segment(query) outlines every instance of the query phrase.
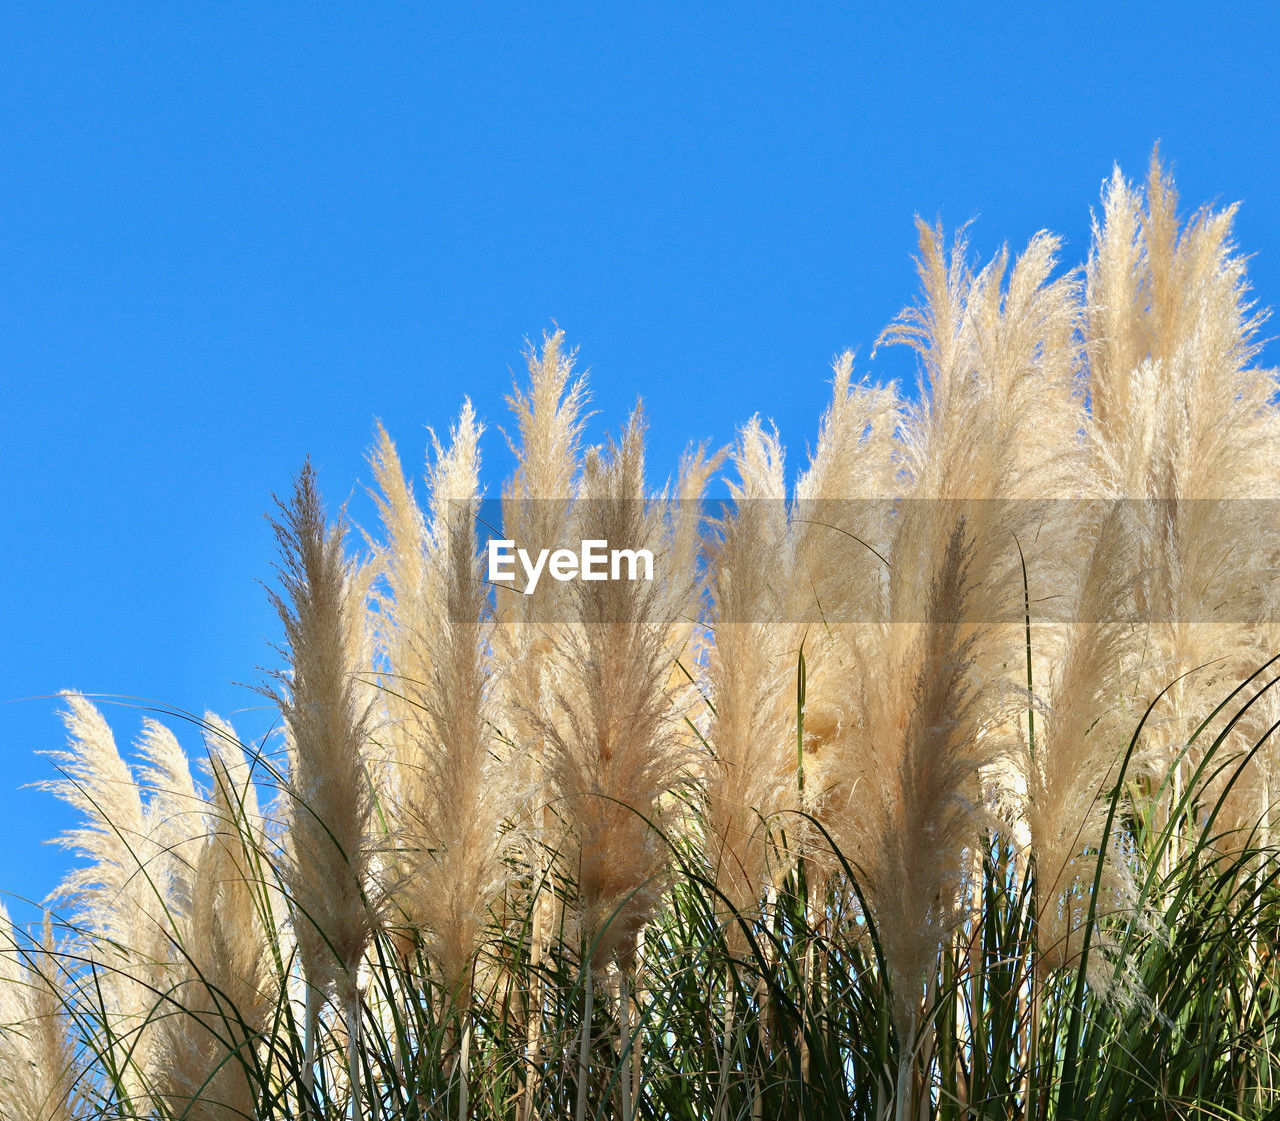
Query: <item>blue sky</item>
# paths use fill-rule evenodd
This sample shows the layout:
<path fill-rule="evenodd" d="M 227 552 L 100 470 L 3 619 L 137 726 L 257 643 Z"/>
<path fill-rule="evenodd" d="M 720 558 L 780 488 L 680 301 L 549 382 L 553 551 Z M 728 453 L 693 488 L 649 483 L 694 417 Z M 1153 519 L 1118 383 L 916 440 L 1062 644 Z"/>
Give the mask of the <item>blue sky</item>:
<path fill-rule="evenodd" d="M 524 341 L 559 323 L 591 372 L 597 432 L 617 426 L 638 394 L 649 406 L 654 474 L 667 472 L 689 440 L 725 442 L 753 411 L 775 417 L 796 461 L 814 433 L 835 352 L 853 346 L 863 373 L 910 377 L 913 365 L 899 352 L 868 359 L 874 336 L 915 292 L 913 214 L 973 225 L 975 252 L 1024 243 L 1040 227 L 1063 234 L 1069 264 L 1085 259 L 1091 208 L 1114 162 L 1139 177 L 1158 138 L 1187 203 L 1244 201 L 1237 229 L 1261 304 L 1280 304 L 1280 84 L 1273 58 L 1280 22 L 1263 8 L 1226 18 L 1186 5 L 989 6 L 978 16 L 966 5 L 480 5 L 475 12 L 427 4 L 49 4 L 5 5 L 0 49 L 0 437 L 0 632 L 7 637 L 0 677 L 0 890 L 43 897 L 68 858 L 40 842 L 69 824 L 51 796 L 22 786 L 52 774 L 35 752 L 64 744 L 51 693 L 61 688 L 153 698 L 188 710 L 216 709 L 251 733 L 266 726 L 260 699 L 239 685 L 273 663 L 277 628 L 258 580 L 269 579 L 273 545 L 263 514 L 309 452 L 328 498 L 369 523 L 364 454 L 380 417 L 410 462 L 420 462 L 427 425 L 446 428 L 466 393 L 489 424 L 486 477 L 495 485 L 510 463 L 497 428 Z M 137 733 L 139 713 L 108 712 L 122 740 Z"/>

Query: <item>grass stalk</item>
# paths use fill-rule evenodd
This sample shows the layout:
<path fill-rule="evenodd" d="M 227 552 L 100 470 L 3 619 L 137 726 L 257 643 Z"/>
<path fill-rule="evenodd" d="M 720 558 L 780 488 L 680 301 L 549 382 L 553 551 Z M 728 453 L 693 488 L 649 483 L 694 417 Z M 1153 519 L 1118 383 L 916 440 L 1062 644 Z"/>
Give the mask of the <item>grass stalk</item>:
<path fill-rule="evenodd" d="M 584 964 L 583 1013 L 578 1060 L 578 1081 L 575 1114 L 575 1121 L 586 1121 L 591 1069 L 590 1054 L 592 1038 L 592 1022 L 594 1006 L 593 967 L 588 960 Z"/>
<path fill-rule="evenodd" d="M 714 1121 L 723 1121 L 727 1109 L 729 1089 L 729 1071 L 736 1043 L 737 1031 L 734 1015 L 736 1003 L 736 989 L 730 976 L 726 988 L 721 1035 L 721 1052 L 713 1115 Z"/>
<path fill-rule="evenodd" d="M 316 985 L 305 983 L 304 1038 L 302 1074 L 301 1082 L 306 1096 L 306 1110 L 309 1115 L 314 1108 L 315 1070 L 317 1058 L 321 994 Z"/>
<path fill-rule="evenodd" d="M 913 1014 L 908 1035 L 899 1041 L 900 1049 L 894 1097 L 894 1121 L 910 1121 L 913 1096 L 914 1041 L 917 1029 L 918 1017 Z"/>
<path fill-rule="evenodd" d="M 362 1033 L 361 1000 L 359 992 L 353 985 L 344 1002 L 347 1038 L 347 1061 L 352 1121 L 362 1121 L 360 1062 L 361 1055 Z"/>
<path fill-rule="evenodd" d="M 472 1109 L 471 1061 L 476 1019 L 477 1000 L 476 983 L 476 964 L 473 959 L 468 965 L 463 980 L 459 983 L 453 1006 L 462 1017 L 463 1029 L 459 1053 L 459 1094 L 458 1121 L 470 1121 Z"/>

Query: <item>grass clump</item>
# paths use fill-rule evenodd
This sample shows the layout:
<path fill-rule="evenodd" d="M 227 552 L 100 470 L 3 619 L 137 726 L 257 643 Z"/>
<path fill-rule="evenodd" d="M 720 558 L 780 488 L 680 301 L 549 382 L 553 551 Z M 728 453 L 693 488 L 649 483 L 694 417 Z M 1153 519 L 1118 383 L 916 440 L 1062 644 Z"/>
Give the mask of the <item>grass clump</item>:
<path fill-rule="evenodd" d="M 1154 159 L 1145 189 L 1116 176 L 1106 188 L 1088 266 L 1061 276 L 1051 235 L 975 270 L 962 240 L 920 227 L 921 299 L 884 333 L 919 354 L 919 392 L 854 381 L 851 356 L 836 360 L 834 394 L 807 465 L 789 488 L 780 441 L 757 417 L 723 455 L 694 450 L 665 488 L 648 482 L 639 411 L 614 443 L 583 447 L 586 387 L 559 332 L 528 353 L 529 383 L 514 392 L 516 473 L 501 491 L 502 533 L 531 553 L 591 541 L 654 554 L 654 578 L 488 585 L 478 422 L 468 403 L 445 445 L 434 439 L 421 504 L 385 431 L 370 455 L 383 529 L 354 557 L 344 519 L 328 520 L 309 466 L 278 515 L 284 664 L 272 687 L 285 743 L 244 744 L 216 717 L 198 718 L 208 763 L 194 774 L 173 733 L 148 718 L 132 765 L 87 697 L 65 695 L 69 739 L 49 788 L 80 815 L 62 842 L 82 856 L 38 935 L 0 925 L 0 1119 L 608 1119 L 1280 1117 L 1276 763 L 1280 436 L 1275 375 L 1255 367 L 1258 327 L 1225 210 L 1178 221 L 1172 182 Z M 731 501 L 711 512 L 702 493 L 723 470 Z"/>

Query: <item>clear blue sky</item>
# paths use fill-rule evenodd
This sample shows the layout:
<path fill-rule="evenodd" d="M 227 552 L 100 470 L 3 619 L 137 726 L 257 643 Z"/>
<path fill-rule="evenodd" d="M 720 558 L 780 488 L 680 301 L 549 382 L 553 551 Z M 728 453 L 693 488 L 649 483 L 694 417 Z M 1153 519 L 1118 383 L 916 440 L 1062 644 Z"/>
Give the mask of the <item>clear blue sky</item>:
<path fill-rule="evenodd" d="M 197 712 L 208 706 L 260 730 L 259 699 L 232 682 L 257 680 L 278 632 L 261 587 L 273 555 L 263 512 L 310 452 L 328 498 L 368 520 L 364 454 L 379 416 L 415 463 L 428 425 L 446 428 L 465 394 L 496 425 L 525 339 L 559 323 L 591 372 L 599 425 L 615 427 L 638 394 L 649 403 L 654 469 L 667 470 L 690 439 L 724 442 L 751 412 L 773 416 L 798 459 L 827 396 L 830 357 L 854 346 L 862 372 L 900 377 L 912 369 L 901 353 L 866 362 L 875 335 L 913 294 L 914 213 L 954 225 L 975 217 L 974 248 L 984 254 L 1047 227 L 1065 235 L 1069 262 L 1084 260 L 1091 209 L 1114 162 L 1140 177 L 1155 139 L 1173 163 L 1185 203 L 1243 200 L 1238 232 L 1262 304 L 1280 304 L 1280 80 L 1275 63 L 1278 17 L 1179 5 L 992 6 L 978 16 L 969 5 L 489 5 L 455 17 L 430 4 L 63 4 L 5 4 L 0 61 L 0 475 L 4 520 L 0 544 L 0 791 L 1 889 L 40 898 L 58 879 L 67 857 L 40 842 L 68 824 L 51 796 L 20 787 L 52 773 L 32 752 L 64 743 L 49 695 L 60 688 L 151 697 Z M 487 477 L 495 483 L 509 464 L 500 436 L 490 427 Z M 139 713 L 109 712 L 122 740 L 134 737 Z"/>

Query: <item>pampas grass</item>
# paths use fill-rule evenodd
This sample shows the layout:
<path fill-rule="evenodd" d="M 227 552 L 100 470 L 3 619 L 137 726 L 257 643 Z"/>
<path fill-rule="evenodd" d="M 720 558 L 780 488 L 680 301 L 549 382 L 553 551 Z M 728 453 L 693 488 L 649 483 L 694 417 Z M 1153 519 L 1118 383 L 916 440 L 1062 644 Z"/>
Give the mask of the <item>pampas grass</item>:
<path fill-rule="evenodd" d="M 375 878 L 371 791 L 367 767 L 373 701 L 361 678 L 367 673 L 360 575 L 350 567 L 344 551 L 344 529 L 329 529 L 310 465 L 299 474 L 290 504 L 281 506 L 281 520 L 273 523 L 280 548 L 283 595 L 270 593 L 284 626 L 291 670 L 273 695 L 285 721 L 291 757 L 288 784 L 288 851 L 283 868 L 307 990 L 308 1062 L 303 1076 L 309 1080 L 322 995 L 333 990 L 343 1010 L 348 1037 L 350 1090 L 353 1110 L 359 1117 L 360 968 L 378 919 L 381 889 Z"/>
<path fill-rule="evenodd" d="M 787 516 L 782 450 L 776 436 L 754 420 L 743 431 L 731 460 L 740 480 L 730 491 L 736 508 L 721 528 L 712 566 L 712 636 L 708 672 L 711 712 L 704 783 L 705 855 L 730 944 L 746 944 L 740 920 L 758 920 L 764 899 L 785 865 L 777 839 L 800 807 L 796 741 L 794 672 L 800 628 L 789 623 L 785 599 L 794 562 Z"/>
<path fill-rule="evenodd" d="M 0 1054 L 0 1116 L 7 1121 L 72 1121 L 85 1106 L 78 1088 L 77 1056 L 66 1010 L 66 965 L 61 961 L 50 918 L 46 913 L 40 942 L 26 948 L 17 940 L 8 914 L 0 907 L 0 1040 L 4 1046 Z"/>
<path fill-rule="evenodd" d="M 1064 271 L 1052 234 L 976 266 L 963 236 L 919 226 L 920 294 L 880 339 L 912 348 L 921 373 L 915 393 L 858 380 L 852 355 L 840 355 L 811 455 L 793 482 L 777 432 L 757 416 L 724 453 L 692 450 L 666 485 L 651 484 L 639 409 L 614 442 L 586 446 L 587 383 L 559 331 L 526 351 L 527 381 L 511 393 L 513 471 L 491 522 L 479 471 L 483 428 L 468 402 L 416 485 L 381 427 L 370 457 L 381 524 L 356 551 L 343 517 L 329 519 L 309 465 L 278 512 L 278 608 L 287 639 L 273 689 L 285 751 L 244 744 L 216 717 L 197 719 L 205 759 L 193 769 L 177 734 L 148 717 L 130 760 L 89 698 L 64 694 L 69 741 L 47 786 L 79 819 L 59 841 L 81 859 L 50 901 L 61 913 L 33 937 L 0 925 L 0 1119 L 466 1118 L 1003 1118 L 1264 1117 L 1280 1112 L 1280 894 L 1277 890 L 1277 548 L 1270 502 L 1280 496 L 1280 418 L 1274 373 L 1258 368 L 1260 314 L 1252 310 L 1228 209 L 1179 218 L 1171 178 L 1156 159 L 1144 186 L 1109 180 L 1084 268 Z M 653 577 L 489 586 L 481 558 L 490 532 L 534 553 L 591 540 L 654 554 Z M 702 496 L 723 466 L 730 499 L 713 513 Z"/>

